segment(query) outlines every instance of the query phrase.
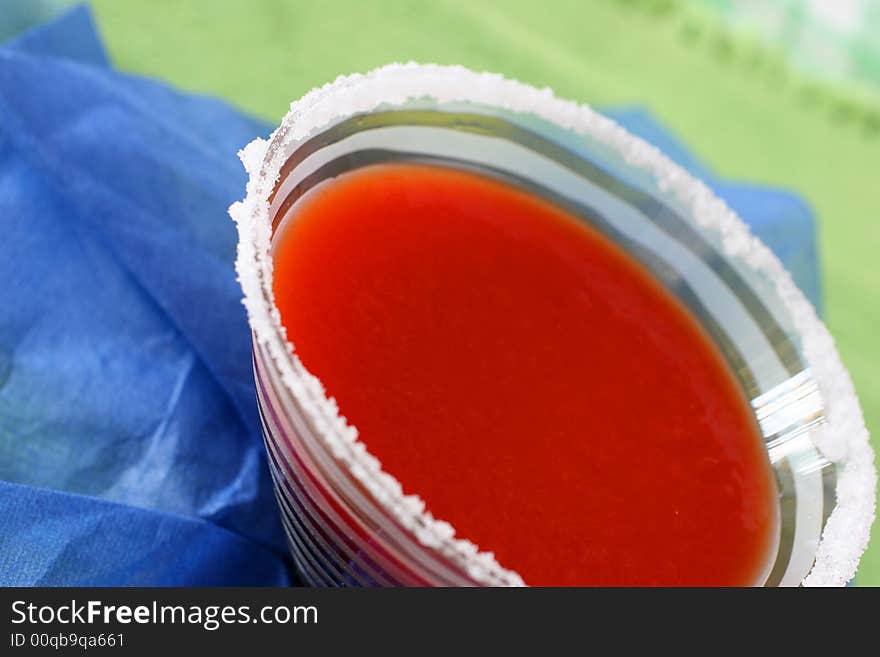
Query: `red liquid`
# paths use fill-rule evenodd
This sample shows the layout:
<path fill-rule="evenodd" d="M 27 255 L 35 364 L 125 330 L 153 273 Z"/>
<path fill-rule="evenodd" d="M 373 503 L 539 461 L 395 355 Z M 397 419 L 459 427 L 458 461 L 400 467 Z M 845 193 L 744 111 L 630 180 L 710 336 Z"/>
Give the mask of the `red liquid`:
<path fill-rule="evenodd" d="M 739 585 L 753 583 L 766 564 L 775 530 L 775 484 L 749 405 L 721 354 L 684 307 L 625 253 L 557 207 L 504 184 L 471 173 L 420 165 L 381 165 L 343 175 L 304 197 L 276 240 L 274 290 L 285 328 L 306 368 L 321 379 L 369 449 L 409 492 L 423 497 L 429 510 L 533 585 Z"/>

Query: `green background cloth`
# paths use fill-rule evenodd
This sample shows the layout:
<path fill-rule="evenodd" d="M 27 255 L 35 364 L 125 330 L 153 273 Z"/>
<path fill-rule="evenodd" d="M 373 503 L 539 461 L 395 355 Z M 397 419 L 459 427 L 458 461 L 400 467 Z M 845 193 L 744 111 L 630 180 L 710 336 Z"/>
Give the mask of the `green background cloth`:
<path fill-rule="evenodd" d="M 880 106 L 796 75 L 758 40 L 732 35 L 703 15 L 672 0 L 478 1 L 468 0 L 382 1 L 212 0 L 130 2 L 94 0 L 92 4 L 114 61 L 121 69 L 162 78 L 186 89 L 221 95 L 244 109 L 277 123 L 293 99 L 341 74 L 364 71 L 388 62 L 409 60 L 465 65 L 474 69 L 497 71 L 539 86 L 549 85 L 560 95 L 597 105 L 634 103 L 646 105 L 708 164 L 726 177 L 789 187 L 807 199 L 819 216 L 827 320 L 858 389 L 876 448 L 880 440 L 880 347 L 880 207 Z M 880 584 L 880 531 L 875 524 L 872 544 L 857 575 L 861 584 Z"/>
<path fill-rule="evenodd" d="M 795 67 L 817 76 L 861 87 L 865 92 L 874 94 L 874 103 L 880 96 L 880 0 L 692 0 L 737 29 L 748 30 L 770 41 L 782 49 Z"/>

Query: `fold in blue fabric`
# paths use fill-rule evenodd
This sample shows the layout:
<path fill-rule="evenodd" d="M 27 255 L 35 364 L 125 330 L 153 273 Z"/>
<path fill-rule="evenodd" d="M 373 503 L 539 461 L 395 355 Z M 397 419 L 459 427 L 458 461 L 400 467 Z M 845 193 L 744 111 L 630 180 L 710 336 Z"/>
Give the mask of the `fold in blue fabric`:
<path fill-rule="evenodd" d="M 259 430 L 250 360 L 250 337 L 232 265 L 237 237 L 225 209 L 244 194 L 245 175 L 234 154 L 250 139 L 268 134 L 270 127 L 215 99 L 183 93 L 159 82 L 113 71 L 87 8 L 78 7 L 0 47 L 0 282 L 0 546 L 0 585 L 285 585 L 295 582 L 277 513 Z M 626 108 L 608 113 L 702 177 L 732 205 L 783 260 L 815 304 L 820 300 L 812 213 L 798 197 L 784 191 L 719 181 L 643 110 Z"/>
<path fill-rule="evenodd" d="M 0 261 L 3 313 L 0 325 L 0 472 L 0 584 L 92 584 L 255 584 L 282 585 L 290 582 L 289 564 L 259 434 L 250 363 L 249 333 L 231 265 L 237 240 L 225 209 L 242 191 L 245 179 L 234 153 L 254 136 L 268 134 L 268 127 L 216 100 L 179 93 L 162 84 L 110 71 L 88 11 L 80 7 L 0 50 L 0 215 L 4 227 Z"/>

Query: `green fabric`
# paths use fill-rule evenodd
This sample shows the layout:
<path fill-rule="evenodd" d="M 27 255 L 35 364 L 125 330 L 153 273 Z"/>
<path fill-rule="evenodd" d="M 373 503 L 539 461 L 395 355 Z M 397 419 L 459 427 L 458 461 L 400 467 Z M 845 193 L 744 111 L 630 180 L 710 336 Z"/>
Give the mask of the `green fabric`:
<path fill-rule="evenodd" d="M 806 2 L 799 0 L 694 0 L 728 24 L 755 32 L 784 50 L 792 63 L 800 70 L 808 71 L 815 75 L 862 86 L 880 97 L 880 0 L 839 0 Z"/>
<path fill-rule="evenodd" d="M 292 99 L 340 74 L 366 70 L 387 62 L 406 60 L 463 64 L 471 68 L 493 70 L 538 85 L 550 85 L 562 96 L 597 104 L 644 103 L 718 172 L 728 177 L 790 187 L 804 196 L 818 211 L 828 322 L 856 384 L 876 446 L 880 433 L 880 347 L 880 197 L 877 188 L 880 159 L 880 108 L 798 80 L 779 61 L 748 41 L 733 39 L 669 0 L 576 0 L 569 2 L 439 0 L 414 2 L 396 0 L 323 2 L 284 0 L 156 0 L 146 3 L 94 0 L 93 5 L 114 60 L 121 68 L 170 80 L 181 87 L 224 96 L 245 109 L 277 122 Z M 873 545 L 863 560 L 858 577 L 861 584 L 880 584 L 880 532 L 875 524 Z"/>

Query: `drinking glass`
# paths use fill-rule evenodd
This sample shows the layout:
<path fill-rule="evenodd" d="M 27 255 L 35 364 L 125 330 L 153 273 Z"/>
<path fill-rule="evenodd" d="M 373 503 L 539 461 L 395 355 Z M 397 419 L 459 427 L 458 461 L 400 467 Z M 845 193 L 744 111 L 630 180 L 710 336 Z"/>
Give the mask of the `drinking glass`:
<path fill-rule="evenodd" d="M 272 293 L 272 246 L 274 233 L 307 191 L 343 173 L 378 163 L 421 162 L 469 170 L 504 181 L 554 203 L 595 228 L 636 259 L 692 312 L 721 350 L 748 397 L 761 431 L 778 490 L 778 523 L 773 554 L 756 585 L 845 584 L 852 576 L 871 529 L 876 478 L 872 455 L 857 398 L 826 329 L 776 257 L 748 231 L 744 223 L 705 186 L 645 142 L 589 108 L 555 98 L 552 93 L 489 74 L 478 74 L 459 67 L 397 65 L 338 80 L 298 100 L 268 141 L 257 140 L 241 152 L 250 176 L 245 200 L 229 208 L 240 230 L 238 269 L 253 334 L 253 361 L 264 439 L 290 549 L 302 579 L 311 585 L 521 585 L 521 578 L 434 517 L 374 459 L 287 342 Z M 633 391 L 633 410 L 638 408 L 641 391 Z"/>

